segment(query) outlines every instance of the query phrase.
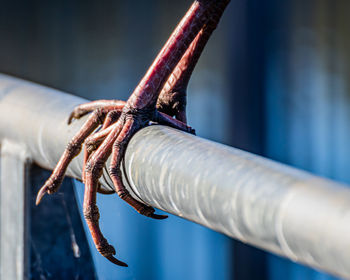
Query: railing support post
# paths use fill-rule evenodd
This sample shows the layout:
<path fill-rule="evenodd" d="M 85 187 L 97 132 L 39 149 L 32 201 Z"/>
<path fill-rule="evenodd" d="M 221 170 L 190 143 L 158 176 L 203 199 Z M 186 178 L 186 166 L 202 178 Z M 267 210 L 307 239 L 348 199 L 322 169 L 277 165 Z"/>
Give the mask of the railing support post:
<path fill-rule="evenodd" d="M 28 252 L 27 231 L 28 227 L 26 226 L 28 214 L 26 210 L 27 204 L 26 184 L 27 170 L 27 159 L 25 147 L 8 141 L 3 141 L 1 146 L 0 185 L 0 265 L 0 279 L 4 279 L 19 280 L 28 278 Z"/>

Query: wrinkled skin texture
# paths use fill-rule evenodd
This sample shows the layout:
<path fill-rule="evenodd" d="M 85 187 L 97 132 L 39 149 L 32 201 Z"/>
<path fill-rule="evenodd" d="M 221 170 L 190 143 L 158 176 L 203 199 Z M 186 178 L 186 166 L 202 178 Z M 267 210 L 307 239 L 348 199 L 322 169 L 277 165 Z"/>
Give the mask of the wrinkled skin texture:
<path fill-rule="evenodd" d="M 193 129 L 187 125 L 186 112 L 186 94 L 187 86 L 193 70 L 210 36 L 217 25 L 229 0 L 197 0 L 192 5 L 184 17 L 180 22 L 162 49 L 145 75 L 127 101 L 109 100 L 102 100 L 90 102 L 76 107 L 69 117 L 68 124 L 74 119 L 78 119 L 85 115 L 90 114 L 86 122 L 69 143 L 55 169 L 38 194 L 36 203 L 39 204 L 42 198 L 46 193 L 51 194 L 57 191 L 62 181 L 68 165 L 71 161 L 81 150 L 84 143 L 84 161 L 82 178 L 85 185 L 83 213 L 97 250 L 110 261 L 121 266 L 128 265 L 114 257 L 115 250 L 104 237 L 99 226 L 99 212 L 96 202 L 96 192 L 104 192 L 100 189 L 99 180 L 104 166 L 108 158 L 111 157 L 111 163 L 109 169 L 109 174 L 112 180 L 117 194 L 140 214 L 156 219 L 163 219 L 168 216 L 155 214 L 155 209 L 133 198 L 122 183 L 120 165 L 130 138 L 139 130 L 153 122 L 173 127 L 190 133 L 194 133 Z M 101 128 L 96 132 L 97 127 Z"/>

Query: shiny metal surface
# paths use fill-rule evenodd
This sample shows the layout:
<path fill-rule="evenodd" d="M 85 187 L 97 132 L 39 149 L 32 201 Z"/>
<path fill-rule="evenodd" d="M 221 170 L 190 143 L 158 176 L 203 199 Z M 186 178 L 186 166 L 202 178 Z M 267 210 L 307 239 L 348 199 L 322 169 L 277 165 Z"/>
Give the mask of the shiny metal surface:
<path fill-rule="evenodd" d="M 28 218 L 27 203 L 26 183 L 27 175 L 26 168 L 28 156 L 25 147 L 3 139 L 1 142 L 0 165 L 0 256 L 0 279 L 22 280 L 27 279 L 29 260 L 29 243 L 27 223 Z"/>
<path fill-rule="evenodd" d="M 305 264 L 345 277 L 350 278 L 350 189 L 346 186 L 237 149 L 206 140 L 162 126 L 151 126 L 140 131 L 130 140 L 125 157 L 124 173 L 130 189 L 142 200 L 151 205 L 200 224 L 245 242 Z M 0 75 L 0 141 L 6 139 L 25 145 L 30 157 L 40 165 L 47 168 L 53 168 L 70 138 L 81 125 L 81 121 L 77 121 L 71 127 L 66 125 L 67 117 L 74 106 L 86 100 L 51 89 L 6 76 Z M 68 174 L 76 178 L 80 177 L 82 161 L 81 154 L 70 166 Z M 105 173 L 106 180 L 105 187 L 110 189 L 109 176 Z"/>

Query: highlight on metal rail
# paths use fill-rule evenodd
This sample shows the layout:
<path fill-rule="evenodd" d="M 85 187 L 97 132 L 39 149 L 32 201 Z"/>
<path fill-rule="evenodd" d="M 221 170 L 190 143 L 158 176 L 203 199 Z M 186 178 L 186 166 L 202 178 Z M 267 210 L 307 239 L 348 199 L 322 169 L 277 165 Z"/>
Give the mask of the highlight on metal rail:
<path fill-rule="evenodd" d="M 342 277 L 350 278 L 350 188 L 341 184 L 270 160 L 250 153 L 210 141 L 163 126 L 154 125 L 141 130 L 133 137 L 128 145 L 123 167 L 123 173 L 127 187 L 134 196 L 150 205 L 197 223 L 241 241 L 300 263 L 329 272 Z M 0 270 L 2 275 L 11 275 L 11 268 L 16 268 L 15 274 L 24 273 L 24 266 L 25 246 L 23 236 L 25 230 L 24 221 L 24 197 L 25 187 L 24 164 L 29 161 L 51 170 L 55 165 L 69 140 L 81 125 L 84 119 L 77 121 L 71 126 L 66 125 L 69 114 L 76 105 L 86 102 L 86 100 L 52 89 L 5 75 L 0 75 L 0 130 L 1 152 L 1 203 Z M 82 167 L 82 157 L 80 154 L 69 166 L 67 175 L 80 179 Z M 4 258 L 8 251 L 17 246 L 16 264 Z M 106 171 L 102 184 L 107 190 L 113 187 Z M 16 222 L 9 227 L 2 226 L 16 213 Z M 17 203 L 7 203 L 11 199 L 16 199 Z"/>

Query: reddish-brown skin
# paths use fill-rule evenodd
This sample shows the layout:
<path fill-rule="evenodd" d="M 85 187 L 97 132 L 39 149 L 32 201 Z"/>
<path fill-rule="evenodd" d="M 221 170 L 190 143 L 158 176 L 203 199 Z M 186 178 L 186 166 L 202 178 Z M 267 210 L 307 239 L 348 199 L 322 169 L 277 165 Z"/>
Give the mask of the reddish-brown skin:
<path fill-rule="evenodd" d="M 182 122 L 187 123 L 186 110 L 186 94 L 187 88 L 191 75 L 210 36 L 215 29 L 221 17 L 227 2 L 222 1 L 222 6 L 218 5 L 217 9 L 210 15 L 210 19 L 200 31 L 190 45 L 172 73 L 171 74 L 163 88 L 157 100 L 157 109 L 162 112 L 166 113 L 167 115 L 175 117 Z"/>
<path fill-rule="evenodd" d="M 114 257 L 116 251 L 106 240 L 100 230 L 99 223 L 99 212 L 96 203 L 96 191 L 101 192 L 98 180 L 102 174 L 102 170 L 107 159 L 111 156 L 111 162 L 109 172 L 115 188 L 115 192 L 138 212 L 143 215 L 157 219 L 163 219 L 168 216 L 154 214 L 155 209 L 134 199 L 123 185 L 121 177 L 120 164 L 125 152 L 126 147 L 133 134 L 140 129 L 148 125 L 150 121 L 174 127 L 194 134 L 194 129 L 186 125 L 186 89 L 193 70 L 208 39 L 216 27 L 229 0 L 196 0 L 170 37 L 137 87 L 126 102 L 115 100 L 101 100 L 87 103 L 76 107 L 68 119 L 68 123 L 85 115 L 92 112 L 87 121 L 67 146 L 51 176 L 40 190 L 38 194 L 36 203 L 39 204 L 45 193 L 51 194 L 57 191 L 62 181 L 68 165 L 71 161 L 80 151 L 83 143 L 85 143 L 83 173 L 82 178 L 85 185 L 83 213 L 97 249 L 102 255 L 115 264 L 123 266 L 128 266 Z M 101 124 L 101 130 L 89 136 Z"/>

